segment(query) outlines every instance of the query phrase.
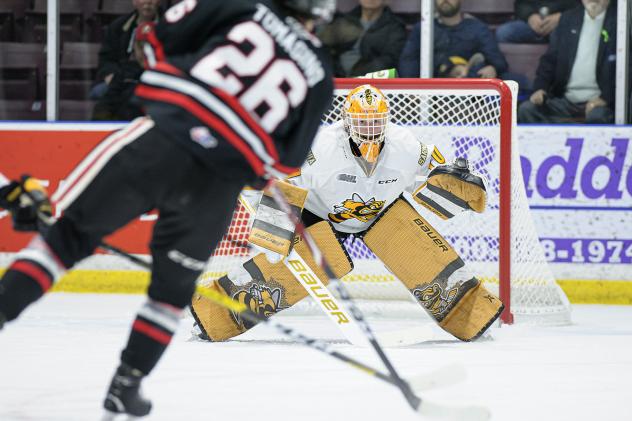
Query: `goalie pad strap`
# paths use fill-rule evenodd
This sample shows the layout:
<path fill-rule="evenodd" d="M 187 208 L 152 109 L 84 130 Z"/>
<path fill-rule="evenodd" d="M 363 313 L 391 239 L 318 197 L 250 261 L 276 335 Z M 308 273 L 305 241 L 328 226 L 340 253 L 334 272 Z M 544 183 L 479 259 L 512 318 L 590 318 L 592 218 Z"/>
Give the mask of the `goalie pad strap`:
<path fill-rule="evenodd" d="M 363 241 L 402 282 L 416 299 L 439 324 L 444 329 L 458 338 L 467 341 L 477 338 L 498 317 L 500 300 L 480 287 L 480 282 L 471 274 L 463 261 L 445 239 L 422 217 L 417 213 L 407 201 L 400 197 L 381 213 L 375 223 L 367 230 Z M 488 305 L 479 297 L 483 292 L 494 300 L 496 305 Z M 472 295 L 473 290 L 481 292 Z"/>
<path fill-rule="evenodd" d="M 308 295 L 307 291 L 303 288 L 286 265 L 285 260 L 275 263 L 270 263 L 264 254 L 260 253 L 243 264 L 243 268 L 252 277 L 251 281 L 241 285 L 236 285 L 226 276 L 214 282 L 213 286 L 233 298 L 247 305 L 249 309 L 263 317 L 268 317 L 296 303 Z M 203 297 L 195 295 L 192 305 L 192 311 L 203 333 L 202 338 L 217 341 L 224 341 L 240 334 L 254 326 L 243 320 L 237 315 Z M 335 275 L 340 278 L 350 272 L 353 268 L 351 260 L 330 223 L 326 221 L 322 221 L 307 228 L 329 263 Z M 324 284 L 328 284 L 329 279 L 320 266 L 316 264 L 305 242 L 299 237 L 295 237 L 295 250 L 306 262 Z"/>

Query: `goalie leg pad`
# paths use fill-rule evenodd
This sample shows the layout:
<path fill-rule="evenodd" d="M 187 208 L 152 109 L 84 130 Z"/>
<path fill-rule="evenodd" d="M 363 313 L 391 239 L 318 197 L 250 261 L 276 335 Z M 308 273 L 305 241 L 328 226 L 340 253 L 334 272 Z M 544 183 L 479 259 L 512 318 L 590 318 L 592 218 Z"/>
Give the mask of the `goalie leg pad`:
<path fill-rule="evenodd" d="M 275 263 L 270 263 L 264 254 L 262 252 L 242 265 L 253 280 L 242 285 L 236 285 L 226 276 L 213 283 L 212 287 L 247 305 L 249 309 L 263 317 L 268 317 L 293 305 L 308 295 L 307 291 L 301 286 L 292 273 L 286 266 L 285 260 Z M 218 305 L 204 297 L 195 295 L 192 304 L 192 312 L 203 333 L 201 338 L 216 341 L 224 341 L 240 334 L 254 326 L 241 319 L 239 315 Z M 330 223 L 326 221 L 322 221 L 309 227 L 308 230 L 327 259 L 335 275 L 340 278 L 350 272 L 353 268 L 351 260 L 342 246 Z M 325 273 L 316 263 L 303 239 L 297 236 L 294 240 L 295 251 L 301 256 L 324 284 L 328 284 L 329 280 Z"/>
<path fill-rule="evenodd" d="M 504 306 L 499 298 L 487 291 L 481 283 L 476 278 L 476 285 L 468 290 L 454 305 L 439 324 L 442 328 L 456 337 L 464 341 L 471 341 L 476 339 L 486 331 L 489 326 L 497 319 L 504 309 Z"/>
<path fill-rule="evenodd" d="M 196 293 L 193 297 L 191 305 L 191 312 L 195 320 L 201 331 L 200 339 L 215 341 L 222 341 L 239 335 L 247 330 L 243 324 L 238 322 L 233 312 L 225 308 L 218 305 L 209 299 Z M 231 288 L 235 285 L 225 276 L 207 286 L 224 295 L 229 296 Z"/>
<path fill-rule="evenodd" d="M 399 198 L 384 211 L 367 231 L 364 237 L 364 242 L 398 278 L 442 328 L 462 340 L 468 341 L 477 338 L 498 316 L 503 306 L 498 298 L 488 293 L 495 304 L 491 306 L 477 298 L 470 303 L 471 296 L 477 297 L 485 291 L 450 244 L 422 217 L 412 207 L 405 199 Z"/>

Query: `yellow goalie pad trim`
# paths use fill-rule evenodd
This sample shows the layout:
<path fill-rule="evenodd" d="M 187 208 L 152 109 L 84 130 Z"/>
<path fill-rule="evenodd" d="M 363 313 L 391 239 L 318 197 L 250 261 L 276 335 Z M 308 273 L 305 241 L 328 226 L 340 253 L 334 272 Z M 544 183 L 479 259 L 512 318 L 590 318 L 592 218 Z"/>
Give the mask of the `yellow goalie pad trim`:
<path fill-rule="evenodd" d="M 499 315 L 502 310 L 502 304 L 499 299 L 484 289 L 477 278 L 461 278 L 468 272 L 457 272 L 466 265 L 448 242 L 422 217 L 413 208 L 407 201 L 400 197 L 383 212 L 369 229 L 364 237 L 364 242 L 371 250 L 406 287 L 419 303 L 439 324 L 442 328 L 461 340 L 467 341 L 475 339 L 483 333 Z"/>

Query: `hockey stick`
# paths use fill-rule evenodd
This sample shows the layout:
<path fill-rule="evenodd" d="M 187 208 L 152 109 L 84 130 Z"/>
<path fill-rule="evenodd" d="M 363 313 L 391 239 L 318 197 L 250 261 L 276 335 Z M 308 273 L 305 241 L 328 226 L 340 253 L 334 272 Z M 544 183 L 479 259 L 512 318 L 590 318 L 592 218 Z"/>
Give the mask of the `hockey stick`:
<path fill-rule="evenodd" d="M 318 270 L 319 266 L 308 262 L 298 253 L 294 247 L 290 247 L 289 254 L 283 258 L 283 251 L 275 250 L 276 244 L 262 241 L 259 234 L 254 237 L 255 248 L 264 252 L 268 261 L 276 264 L 280 263 L 288 270 L 294 279 L 312 298 L 313 308 L 321 312 L 332 322 L 347 341 L 354 345 L 364 347 L 370 346 L 361 328 L 346 308 L 340 301 L 326 286 L 314 269 Z M 247 195 L 244 190 L 239 197 L 239 202 L 244 207 L 254 216 L 253 227 L 260 221 L 266 225 L 275 225 L 282 229 L 295 230 L 294 226 L 287 216 L 280 218 L 278 205 L 266 203 L 267 200 L 276 201 L 271 196 L 264 194 L 259 198 L 259 206 L 255 204 L 254 196 Z M 398 347 L 416 344 L 433 339 L 434 335 L 431 327 L 427 325 L 410 326 L 405 329 L 384 331 L 380 332 L 377 336 L 379 343 L 385 347 Z M 295 213 L 303 209 L 303 205 L 300 194 L 296 194 L 292 205 Z"/>
<path fill-rule="evenodd" d="M 349 365 L 396 386 L 391 377 L 353 358 L 332 349 L 330 345 L 318 339 L 309 337 L 302 334 L 293 328 L 268 318 L 260 316 L 253 312 L 244 304 L 239 302 L 212 289 L 199 285 L 195 288 L 197 293 L 226 308 L 238 314 L 245 319 L 252 323 L 263 323 L 273 328 L 286 336 L 311 348 L 327 354 Z M 458 364 L 453 364 L 438 369 L 428 373 L 410 378 L 407 382 L 410 388 L 418 392 L 425 391 L 454 384 L 464 380 L 466 374 L 464 368 Z M 151 263 L 132 255 L 121 249 L 102 242 L 98 246 L 111 253 L 127 259 L 148 270 L 152 270 Z"/>
<path fill-rule="evenodd" d="M 360 318 L 361 326 L 366 329 L 367 336 L 379 350 L 386 366 L 389 371 L 388 375 L 352 358 L 331 349 L 329 345 L 322 341 L 308 337 L 287 326 L 281 324 L 273 320 L 266 319 L 249 310 L 247 306 L 236 301 L 231 298 L 211 289 L 198 285 L 195 290 L 200 294 L 227 308 L 239 313 L 244 318 L 254 323 L 262 323 L 267 324 L 287 336 L 311 348 L 322 352 L 370 375 L 397 387 L 403 392 L 414 410 L 423 415 L 435 418 L 457 421 L 481 421 L 488 420 L 490 415 L 486 408 L 475 406 L 452 406 L 432 403 L 421 399 L 414 393 L 421 391 L 448 385 L 463 380 L 463 370 L 457 366 L 448 366 L 425 375 L 417 376 L 408 383 L 397 374 L 393 375 L 394 369 L 375 340 L 365 321 Z M 152 269 L 151 263 L 130 254 L 121 249 L 101 241 L 98 247 L 125 258 L 148 270 Z M 48 226 L 55 220 L 47 215 L 38 213 L 38 217 Z M 357 321 L 358 309 L 354 307 L 350 309 Z M 301 222 L 297 229 L 304 228 Z"/>
<path fill-rule="evenodd" d="M 399 389 L 413 410 L 427 416 L 452 418 L 455 414 L 459 412 L 459 419 L 468 419 L 484 420 L 489 419 L 491 415 L 488 409 L 484 407 L 474 406 L 464 408 L 451 407 L 447 413 L 445 407 L 425 402 L 414 393 L 409 384 L 401 378 L 377 341 L 372 330 L 351 298 L 345 286 L 337 278 L 327 260 L 321 252 L 300 218 L 295 215 L 281 190 L 274 179 L 267 185 L 274 199 L 279 206 L 288 216 L 294 224 L 297 233 L 302 236 L 311 251 L 315 261 L 320 265 L 330 279 L 330 283 L 334 286 L 355 320 L 362 329 L 367 339 L 386 368 L 392 381 Z"/>
<path fill-rule="evenodd" d="M 347 340 L 354 345 L 366 347 L 370 346 L 362 330 L 350 313 L 329 290 L 310 266 L 293 248 L 283 261 L 285 265 L 297 281 L 307 292 L 312 298 L 316 305 L 336 326 Z M 434 335 L 429 325 L 385 332 L 378 335 L 378 340 L 381 345 L 387 347 L 397 347 L 408 346 L 432 339 Z"/>

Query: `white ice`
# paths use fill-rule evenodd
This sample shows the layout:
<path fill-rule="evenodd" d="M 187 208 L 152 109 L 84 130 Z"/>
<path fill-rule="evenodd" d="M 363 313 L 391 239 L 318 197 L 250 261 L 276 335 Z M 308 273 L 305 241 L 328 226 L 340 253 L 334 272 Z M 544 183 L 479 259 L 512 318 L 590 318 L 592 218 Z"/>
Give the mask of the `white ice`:
<path fill-rule="evenodd" d="M 485 340 L 473 343 L 461 343 L 437 332 L 436 339 L 416 346 L 387 350 L 387 354 L 403 376 L 424 372 L 448 363 L 463 362 L 470 374 L 466 382 L 444 389 L 427 392 L 421 397 L 438 402 L 463 402 L 487 405 L 496 421 L 561 421 L 632 420 L 632 306 L 576 306 L 572 307 L 574 325 L 554 328 L 515 326 L 493 327 Z M 191 319 L 184 319 L 180 330 L 162 361 L 145 383 L 145 394 L 154 401 L 153 414 L 145 420 L 248 420 L 389 421 L 418 419 L 395 388 L 333 359 L 297 344 L 288 342 L 261 325 L 236 342 L 210 343 L 193 340 L 190 333 Z M 0 421 L 86 421 L 99 419 L 101 401 L 129 329 L 130 322 L 144 297 L 139 296 L 62 294 L 57 292 L 28 309 L 17 322 L 7 325 L 0 335 Z M 334 342 L 337 350 L 377 366 L 371 351 L 334 341 L 337 336 L 325 318 L 283 317 L 282 321 Z M 392 327 L 409 322 L 390 322 Z"/>

